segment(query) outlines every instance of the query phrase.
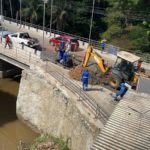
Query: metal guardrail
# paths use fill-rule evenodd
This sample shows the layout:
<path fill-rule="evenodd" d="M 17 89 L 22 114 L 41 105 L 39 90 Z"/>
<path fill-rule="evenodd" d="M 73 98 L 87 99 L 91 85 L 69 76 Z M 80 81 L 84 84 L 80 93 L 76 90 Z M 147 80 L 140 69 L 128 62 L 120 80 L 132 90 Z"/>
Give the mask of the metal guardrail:
<path fill-rule="evenodd" d="M 39 25 L 37 25 L 23 21 L 22 21 L 20 25 L 20 20 L 15 19 L 4 16 L 4 19 L 9 21 L 10 23 L 12 22 L 16 22 L 18 26 L 19 25 L 24 26 L 22 27 L 28 26 L 29 30 L 31 26 L 32 27 L 36 29 L 38 33 L 38 30 L 43 30 L 43 27 Z M 83 45 L 88 44 L 89 40 L 90 39 L 79 36 L 71 34 L 57 30 L 52 29 L 51 32 L 52 30 L 52 35 L 53 33 L 55 37 L 56 34 L 61 35 L 66 35 L 74 37 L 78 39 L 82 44 Z M 111 44 L 106 44 L 106 46 L 105 51 L 110 54 L 116 55 L 118 51 L 126 51 L 130 52 L 130 50 L 128 49 L 124 49 L 120 47 L 115 46 Z M 91 44 L 95 49 L 100 50 L 101 50 L 100 42 L 96 40 L 91 40 Z M 144 55 L 140 52 L 140 53 L 132 51 L 132 53 L 133 53 L 141 57 L 145 60 L 145 58 L 147 62 L 148 61 L 150 60 L 148 55 L 144 56 L 146 55 L 142 56 Z M 44 30 L 51 35 L 50 30 L 50 29 L 45 27 Z"/>
<path fill-rule="evenodd" d="M 23 21 L 22 21 L 20 25 L 20 20 L 15 19 L 11 18 L 5 16 L 4 19 L 9 21 L 10 23 L 13 22 L 17 23 L 17 25 L 24 26 L 22 27 L 28 26 L 29 30 L 31 28 L 29 27 L 35 28 L 37 31 L 38 33 L 38 30 L 43 30 L 43 27 L 39 25 L 37 25 Z M 84 45 L 86 42 L 88 45 L 89 40 L 90 39 L 79 36 L 71 34 L 57 30 L 51 29 L 51 31 L 54 35 L 55 36 L 56 34 L 61 35 L 66 35 L 71 36 L 76 38 Z M 106 52 L 116 55 L 117 54 L 117 50 L 118 52 L 121 48 L 115 46 L 110 44 L 106 44 Z M 100 42 L 95 40 L 91 40 L 91 45 L 96 49 L 101 50 L 100 43 Z M 44 30 L 45 32 L 46 30 L 46 33 L 50 32 L 50 29 L 45 27 Z M 50 35 L 52 34 L 50 33 L 49 33 Z"/>
<path fill-rule="evenodd" d="M 96 119 L 98 119 L 105 124 L 109 117 L 107 113 L 100 107 L 90 95 L 85 92 L 78 86 L 72 81 L 68 78 L 66 77 L 62 74 L 58 72 L 58 70 L 51 69 L 50 66 L 46 65 L 48 64 L 46 62 L 43 67 L 46 68 L 46 72 L 48 73 L 61 83 L 63 85 L 75 94 L 76 94 L 79 96 L 79 100 L 89 109 L 92 114 L 94 114 Z M 38 61 L 42 59 L 34 53 L 31 54 L 31 52 L 26 52 L 25 48 L 24 50 L 23 50 L 17 47 L 13 46 L 13 49 L 4 48 L 4 45 L 0 45 L 0 53 L 12 59 L 17 60 L 17 61 L 30 66 L 32 64 L 37 64 L 37 60 Z"/>
<path fill-rule="evenodd" d="M 69 79 L 62 74 L 56 71 L 55 72 L 53 71 L 48 71 L 48 69 L 46 69 L 46 71 L 68 89 L 75 94 L 77 94 L 79 98 L 79 102 L 80 100 L 83 104 L 85 106 L 94 114 L 96 119 L 98 119 L 105 124 L 107 121 L 109 117 L 107 113 L 103 110 L 103 108 L 99 106 L 91 96 L 85 92 L 79 87 L 76 85 Z"/>

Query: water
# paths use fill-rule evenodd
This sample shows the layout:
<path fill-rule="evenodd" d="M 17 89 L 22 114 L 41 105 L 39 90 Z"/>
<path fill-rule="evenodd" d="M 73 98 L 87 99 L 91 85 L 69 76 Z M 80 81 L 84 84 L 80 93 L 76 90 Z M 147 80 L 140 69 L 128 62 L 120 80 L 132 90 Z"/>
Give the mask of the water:
<path fill-rule="evenodd" d="M 9 78 L 5 79 L 0 79 L 0 150 L 17 150 L 18 144 L 21 139 L 24 142 L 29 144 L 37 135 L 38 134 L 34 132 L 28 127 L 23 123 L 17 119 L 16 112 L 16 102 L 19 86 L 19 82 L 18 78 L 17 80 L 12 78 Z"/>

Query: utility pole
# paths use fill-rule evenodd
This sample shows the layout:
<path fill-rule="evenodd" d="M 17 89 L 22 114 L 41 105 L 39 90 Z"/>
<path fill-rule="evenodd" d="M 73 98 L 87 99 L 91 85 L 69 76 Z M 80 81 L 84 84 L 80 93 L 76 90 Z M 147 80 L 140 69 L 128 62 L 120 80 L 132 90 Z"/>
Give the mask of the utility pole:
<path fill-rule="evenodd" d="M 22 11 L 21 13 L 22 9 L 22 0 L 20 0 L 20 28 L 21 28 L 22 16 Z"/>
<path fill-rule="evenodd" d="M 43 0 L 43 6 L 44 4 L 43 11 L 43 41 L 42 52 L 41 56 L 42 54 L 42 58 L 43 58 L 44 46 L 44 34 L 45 30 L 44 32 L 45 24 L 45 4 L 49 1 L 47 0 Z"/>
<path fill-rule="evenodd" d="M 92 28 L 93 16 L 94 10 L 95 0 L 93 0 L 93 4 L 91 17 L 90 29 L 89 36 L 89 46 L 91 43 L 91 36 Z"/>
<path fill-rule="evenodd" d="M 3 0 L 1 0 L 1 23 L 2 25 L 3 17 Z"/>
<path fill-rule="evenodd" d="M 10 8 L 11 16 L 13 19 L 13 15 L 12 6 L 11 0 L 9 0 Z"/>
<path fill-rule="evenodd" d="M 1 0 L 1 23 L 2 31 L 1 42 L 2 44 L 3 32 L 3 0 Z"/>
<path fill-rule="evenodd" d="M 52 23 L 52 10 L 53 6 L 52 8 L 53 4 L 53 0 L 51 0 L 51 11 L 50 24 L 50 35 L 51 37 L 51 33 Z"/>

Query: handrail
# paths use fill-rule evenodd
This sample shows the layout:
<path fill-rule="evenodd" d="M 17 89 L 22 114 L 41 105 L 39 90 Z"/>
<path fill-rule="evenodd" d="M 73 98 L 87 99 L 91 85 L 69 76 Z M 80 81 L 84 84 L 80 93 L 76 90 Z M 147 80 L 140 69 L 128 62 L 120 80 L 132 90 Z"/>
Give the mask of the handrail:
<path fill-rule="evenodd" d="M 43 27 L 39 25 L 34 24 L 23 21 L 22 20 L 21 24 L 20 24 L 20 20 L 15 19 L 4 16 L 4 19 L 12 22 L 16 22 L 17 24 L 24 25 L 29 26 L 27 27 L 32 27 L 36 29 L 40 29 L 43 30 Z M 79 36 L 64 32 L 57 30 L 51 29 L 51 30 L 53 34 L 66 35 L 74 37 L 78 39 L 82 42 L 84 43 L 82 44 L 87 43 L 89 42 L 89 39 L 84 37 Z M 94 48 L 98 49 L 99 50 L 101 49 L 99 45 L 99 41 L 93 40 L 91 40 L 91 45 L 95 47 Z M 123 48 L 117 47 L 115 46 L 110 44 L 106 44 L 106 47 L 113 47 L 117 51 L 121 49 Z M 45 27 L 44 30 L 44 31 L 49 32 L 50 32 L 50 29 Z"/>
<path fill-rule="evenodd" d="M 45 69 L 46 67 L 46 72 L 48 73 L 61 83 L 67 88 L 71 91 L 79 96 L 79 100 L 90 110 L 90 112 L 94 114 L 96 119 L 98 119 L 104 123 L 105 124 L 109 117 L 107 113 L 100 107 L 90 95 L 85 92 L 77 85 L 71 80 L 60 73 L 56 70 L 52 70 L 50 66 L 48 67 L 47 63 L 45 63 L 44 66 Z M 18 47 L 13 46 L 13 48 L 9 50 L 8 48 L 4 48 L 4 44 L 3 41 L 1 46 L 0 44 L 0 53 L 12 59 L 12 60 L 16 60 L 21 63 L 24 64 L 26 64 L 30 66 L 32 64 L 37 64 L 37 61 L 41 60 L 41 58 L 36 56 L 36 54 L 34 53 L 28 52 L 24 49 L 24 50 Z"/>
<path fill-rule="evenodd" d="M 36 28 L 38 31 L 38 29 L 43 30 L 43 27 L 39 25 L 34 24 L 23 21 L 22 20 L 21 24 L 20 24 L 20 20 L 15 19 L 8 17 L 4 16 L 4 19 L 12 22 L 16 22 L 17 24 L 23 25 L 27 25 L 25 26 Z M 51 29 L 51 30 L 53 34 L 66 35 L 74 37 L 78 39 L 82 42 L 84 43 L 82 44 L 87 43 L 88 43 L 89 39 L 84 37 L 79 36 L 64 32 L 57 30 Z M 130 51 L 129 49 L 126 49 L 112 45 L 113 44 L 107 44 L 106 42 L 106 49 L 108 49 L 108 53 L 110 53 L 114 55 L 116 55 L 118 51 L 127 51 L 131 52 Z M 99 41 L 95 40 L 92 40 L 91 38 L 91 44 L 95 49 L 100 50 L 101 50 L 100 44 Z M 44 31 L 49 32 L 50 32 L 50 29 L 45 27 L 44 30 Z M 138 55 L 142 57 L 142 54 L 140 54 Z M 132 52 L 135 54 L 138 54 L 136 53 Z"/>
<path fill-rule="evenodd" d="M 84 104 L 91 110 L 92 110 L 92 111 L 95 116 L 95 118 L 99 119 L 100 120 L 105 124 L 109 117 L 109 116 L 101 106 L 99 106 L 91 96 L 83 91 L 80 87 L 76 85 L 69 79 L 62 74 L 56 71 L 54 71 L 52 72 L 47 70 L 48 73 L 52 75 L 55 79 L 59 80 L 62 85 L 63 85 L 71 91 L 76 94 L 78 94 L 79 98 L 80 101 Z"/>

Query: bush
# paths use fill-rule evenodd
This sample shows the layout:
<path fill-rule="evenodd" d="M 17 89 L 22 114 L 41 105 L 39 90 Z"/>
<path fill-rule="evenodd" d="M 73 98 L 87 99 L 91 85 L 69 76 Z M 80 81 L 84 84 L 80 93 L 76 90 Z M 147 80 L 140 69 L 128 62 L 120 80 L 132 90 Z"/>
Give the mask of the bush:
<path fill-rule="evenodd" d="M 141 26 L 135 26 L 129 34 L 129 39 L 132 40 L 133 44 L 135 45 L 135 49 L 137 50 L 141 50 L 143 52 L 149 52 L 150 43 L 147 33 L 147 29 Z"/>
<path fill-rule="evenodd" d="M 120 36 L 122 32 L 121 26 L 120 28 L 118 25 L 113 24 L 113 25 L 110 26 L 106 32 L 104 32 L 102 36 L 107 38 L 108 39 L 109 39 L 115 36 Z"/>
<path fill-rule="evenodd" d="M 33 142 L 30 148 L 31 150 L 35 150 L 40 144 L 44 144 L 46 142 L 50 141 L 54 143 L 54 145 L 58 145 L 59 149 L 62 150 L 70 150 L 68 147 L 68 140 L 65 141 L 63 138 L 64 137 L 57 137 L 51 136 L 47 134 L 42 134 L 42 135 L 36 138 Z"/>

